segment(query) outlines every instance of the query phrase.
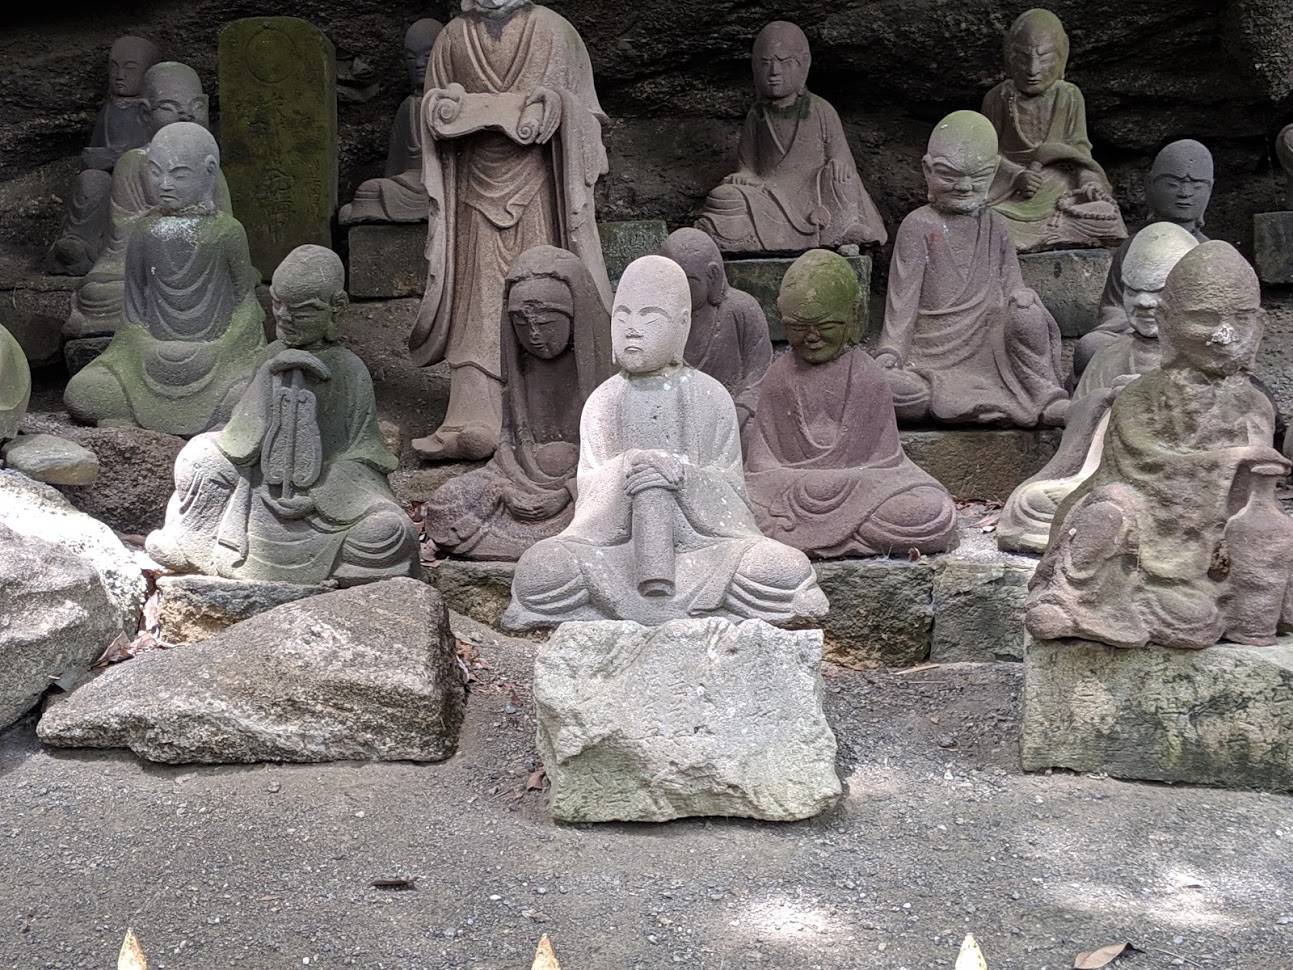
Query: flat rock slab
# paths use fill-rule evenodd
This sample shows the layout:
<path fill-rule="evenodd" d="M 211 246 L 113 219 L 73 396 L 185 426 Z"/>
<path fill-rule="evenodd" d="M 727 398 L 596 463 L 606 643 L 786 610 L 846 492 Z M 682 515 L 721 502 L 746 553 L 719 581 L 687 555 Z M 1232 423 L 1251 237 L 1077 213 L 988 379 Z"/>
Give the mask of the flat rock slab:
<path fill-rule="evenodd" d="M 1263 283 L 1271 285 L 1293 284 L 1293 212 L 1280 212 L 1258 213 L 1253 215 L 1254 239 L 1254 262 L 1259 277 Z"/>
<path fill-rule="evenodd" d="M 816 631 L 784 631 L 756 619 L 736 625 L 720 619 L 687 619 L 649 628 L 630 622 L 563 623 L 536 659 L 534 692 L 538 721 L 538 746 L 551 787 L 549 807 L 554 819 L 573 822 L 661 821 L 688 816 L 737 816 L 782 821 L 812 817 L 832 805 L 842 790 L 835 768 L 836 742 L 822 711 L 823 685 L 819 669 L 823 641 Z"/>
<path fill-rule="evenodd" d="M 92 484 L 99 474 L 99 463 L 95 453 L 68 439 L 48 434 L 39 433 L 32 435 L 23 435 L 0 448 L 0 455 L 7 466 L 35 480 L 52 485 L 86 486 Z"/>
<path fill-rule="evenodd" d="M 1020 429 L 922 428 L 918 429 L 900 429 L 900 439 L 907 456 L 942 484 L 957 498 L 1005 501 L 1017 486 L 1045 466 L 1057 449 L 1062 433 L 1061 429 Z"/>
<path fill-rule="evenodd" d="M 160 640 L 173 644 L 186 644 L 204 641 L 223 632 L 233 625 L 286 603 L 331 591 L 329 587 L 304 585 L 282 582 L 256 582 L 194 575 L 161 577 L 157 582 L 158 598 L 158 619 L 161 630 Z"/>
<path fill-rule="evenodd" d="M 425 288 L 427 269 L 425 250 L 428 228 L 424 223 L 356 225 L 348 232 L 349 262 L 348 293 L 354 299 L 421 297 Z"/>
<path fill-rule="evenodd" d="M 1086 772 L 1103 772 L 1116 777 L 1278 791 L 1293 790 L 1293 638 L 1286 637 L 1270 648 L 1222 644 L 1197 651 L 1175 650 L 1154 646 L 1141 650 L 1123 650 L 1084 640 L 1028 641 L 1025 654 L 1021 759 L 1025 771 L 1059 767 Z"/>
<path fill-rule="evenodd" d="M 623 272 L 631 262 L 642 256 L 658 253 L 669 233 L 667 225 L 663 220 L 630 220 L 626 221 L 598 221 L 598 231 L 608 276 L 613 287 L 617 285 Z"/>
<path fill-rule="evenodd" d="M 129 748 L 142 758 L 167 763 L 315 762 L 341 760 L 438 761 L 453 755 L 464 711 L 464 693 L 444 604 L 436 591 L 414 580 L 401 578 L 339 591 L 280 606 L 203 643 L 146 654 L 103 671 L 99 677 L 49 705 L 36 730 L 45 743 L 60 747 Z"/>
<path fill-rule="evenodd" d="M 725 259 L 724 264 L 730 285 L 750 294 L 758 301 L 766 316 L 772 340 L 783 342 L 787 340 L 777 303 L 782 279 L 795 257 L 768 257 L 747 259 Z M 858 318 L 863 329 L 859 336 L 864 336 L 869 314 L 870 283 L 872 270 L 872 257 L 864 253 L 859 255 L 845 257 L 858 276 L 861 289 L 859 313 Z"/>
<path fill-rule="evenodd" d="M 1098 325 L 1099 306 L 1115 250 L 1103 248 L 1083 248 L 1018 255 L 1024 283 L 1035 290 L 1058 324 L 1062 335 L 1066 337 L 1080 337 Z"/>

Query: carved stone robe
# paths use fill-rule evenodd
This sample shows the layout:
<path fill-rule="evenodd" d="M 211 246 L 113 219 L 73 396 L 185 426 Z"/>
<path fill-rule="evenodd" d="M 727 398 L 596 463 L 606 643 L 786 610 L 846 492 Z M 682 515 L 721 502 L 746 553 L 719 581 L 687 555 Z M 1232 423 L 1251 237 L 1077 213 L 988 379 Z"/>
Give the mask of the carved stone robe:
<path fill-rule="evenodd" d="M 693 312 L 692 326 L 683 356 L 688 364 L 716 379 L 728 389 L 736 406 L 744 440 L 749 422 L 757 407 L 760 384 L 772 361 L 772 346 L 765 314 L 757 301 L 748 293 L 729 287 L 722 303 L 716 307 L 708 304 L 700 310 Z"/>
<path fill-rule="evenodd" d="M 392 127 L 383 177 L 366 180 L 357 188 L 353 202 L 341 208 L 338 222 L 343 225 L 371 222 L 421 222 L 427 220 L 428 200 L 426 189 L 422 182 L 422 153 L 420 111 L 422 96 L 417 93 L 406 98 L 399 107 Z"/>

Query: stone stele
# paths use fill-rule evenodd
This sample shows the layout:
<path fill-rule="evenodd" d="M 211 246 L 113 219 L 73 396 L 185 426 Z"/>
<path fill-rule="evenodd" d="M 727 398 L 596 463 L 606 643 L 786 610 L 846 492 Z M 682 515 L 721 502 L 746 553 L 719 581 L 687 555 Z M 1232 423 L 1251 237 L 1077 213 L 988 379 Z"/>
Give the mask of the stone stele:
<path fill-rule="evenodd" d="M 220 131 L 225 170 L 234 209 L 244 220 L 253 263 L 266 275 L 276 268 L 293 248 L 303 244 L 331 245 L 331 221 L 337 206 L 337 112 L 335 51 L 329 39 L 314 25 L 295 17 L 257 17 L 233 21 L 222 28 L 219 37 Z"/>
<path fill-rule="evenodd" d="M 551 786 L 549 808 L 555 819 L 571 822 L 618 821 L 662 821 L 687 816 L 738 816 L 785 822 L 810 817 L 830 807 L 842 791 L 835 769 L 836 742 L 822 712 L 821 631 L 783 631 L 755 619 L 735 625 L 722 619 L 686 619 L 650 628 L 626 621 L 564 624 L 537 655 L 534 686 L 538 723 L 538 748 Z"/>

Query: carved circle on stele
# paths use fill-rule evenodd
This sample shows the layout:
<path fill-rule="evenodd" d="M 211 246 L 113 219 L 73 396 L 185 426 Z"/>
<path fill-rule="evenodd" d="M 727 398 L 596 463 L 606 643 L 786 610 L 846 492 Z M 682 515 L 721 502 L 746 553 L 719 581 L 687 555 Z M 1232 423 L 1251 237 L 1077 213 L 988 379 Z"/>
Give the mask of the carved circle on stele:
<path fill-rule="evenodd" d="M 245 54 L 247 69 L 261 82 L 272 85 L 284 81 L 295 73 L 301 60 L 296 51 L 294 37 L 268 20 L 249 42 Z"/>

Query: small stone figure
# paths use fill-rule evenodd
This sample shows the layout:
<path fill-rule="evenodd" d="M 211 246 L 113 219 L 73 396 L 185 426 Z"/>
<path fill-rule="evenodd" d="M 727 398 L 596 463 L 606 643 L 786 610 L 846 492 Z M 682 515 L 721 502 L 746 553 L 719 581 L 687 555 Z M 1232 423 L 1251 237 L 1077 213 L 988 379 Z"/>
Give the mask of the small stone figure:
<path fill-rule="evenodd" d="M 48 273 L 81 276 L 89 272 L 101 250 L 108 227 L 108 202 L 112 185 L 111 172 L 119 157 L 126 151 L 146 145 L 153 132 L 146 107 L 139 95 L 145 73 L 159 61 L 159 52 L 152 43 L 140 37 L 124 36 L 114 42 L 109 55 L 109 97 L 98 114 L 89 145 L 82 153 L 83 170 L 69 200 L 61 233 L 46 256 L 46 269 Z"/>
<path fill-rule="evenodd" d="M 774 622 L 824 615 L 828 605 L 805 554 L 761 535 L 746 498 L 735 406 L 721 383 L 683 363 L 692 303 L 686 275 L 674 261 L 653 254 L 634 261 L 625 271 L 615 297 L 611 328 L 615 359 L 623 369 L 596 389 L 586 402 L 580 425 L 580 459 L 574 520 L 561 534 L 533 545 L 517 562 L 511 604 L 502 621 L 507 628 L 524 630 L 572 620 L 632 620 L 649 626 L 684 617 L 756 618 Z"/>
<path fill-rule="evenodd" d="M 848 244 L 885 244 L 886 229 L 861 180 L 835 108 L 805 88 L 812 59 L 807 38 L 797 25 L 779 20 L 765 26 L 755 39 L 751 60 L 757 99 L 746 118 L 738 149 L 738 169 L 709 194 L 695 226 L 713 237 L 723 252 L 801 252 L 810 248 Z"/>
<path fill-rule="evenodd" d="M 691 328 L 685 351 L 685 362 L 719 381 L 731 394 L 737 409 L 743 444 L 747 441 L 749 423 L 757 405 L 760 384 L 772 360 L 772 346 L 766 317 L 755 297 L 729 286 L 720 251 L 710 236 L 694 228 L 682 228 L 668 236 L 660 252 L 680 265 L 686 273 L 691 291 Z"/>
<path fill-rule="evenodd" d="M 135 225 L 126 248 L 124 323 L 103 354 L 69 379 L 63 401 L 77 421 L 100 425 L 127 424 L 187 437 L 223 424 L 254 371 L 256 357 L 264 345 L 263 312 L 254 294 L 259 275 L 250 262 L 245 232 L 237 220 L 216 208 L 215 196 L 219 182 L 219 148 L 209 131 L 194 122 L 175 122 L 157 132 L 147 150 L 148 179 L 156 207 Z"/>
<path fill-rule="evenodd" d="M 150 533 L 145 547 L 156 562 L 178 573 L 195 572 L 238 580 L 283 581 L 309 585 L 330 581 L 344 585 L 419 574 L 418 546 L 414 528 L 390 489 L 386 476 L 398 466 L 379 431 L 371 378 L 360 359 L 338 343 L 338 317 L 348 304 L 341 259 L 323 246 L 305 245 L 293 250 L 274 273 L 270 292 L 279 338 L 263 350 L 253 378 L 224 429 L 199 435 L 187 444 L 176 460 L 176 490 L 169 503 L 164 528 Z"/>
<path fill-rule="evenodd" d="M 1025 625 L 1037 639 L 1086 638 L 1121 647 L 1142 647 L 1152 642 L 1166 647 L 1203 648 L 1222 640 L 1255 645 L 1269 644 L 1293 622 L 1290 564 L 1293 559 L 1293 523 L 1276 502 L 1273 491 L 1291 464 L 1271 446 L 1275 408 L 1248 378 L 1265 321 L 1257 275 L 1231 245 L 1209 240 L 1182 257 L 1168 277 L 1158 318 L 1163 349 L 1163 366 L 1128 384 L 1114 400 L 1099 468 L 1059 507 L 1050 545 L 1030 583 Z"/>
<path fill-rule="evenodd" d="M 400 105 L 392 128 L 383 177 L 366 180 L 357 189 L 353 201 L 341 207 L 338 214 L 338 224 L 426 222 L 428 214 L 428 195 L 422 180 L 422 151 L 420 113 L 427 65 L 432 47 L 444 26 L 437 20 L 424 17 L 409 27 L 404 39 L 404 57 L 413 91 Z"/>
<path fill-rule="evenodd" d="M 1008 77 L 986 94 L 981 112 L 990 119 L 999 136 L 1001 159 L 989 204 L 1005 219 L 1020 252 L 1031 252 L 1059 246 L 1110 246 L 1128 236 L 1104 170 L 1093 160 L 1087 131 L 1084 100 L 1078 87 L 1063 79 L 1069 52 L 1069 40 L 1058 18 L 1048 10 L 1037 8 L 1022 13 L 1012 24 L 1005 38 L 1005 60 Z"/>
<path fill-rule="evenodd" d="M 857 339 L 860 286 L 855 272 L 842 256 L 823 250 L 812 250 L 794 262 L 783 278 L 778 304 L 793 353 L 776 359 L 764 380 L 746 463 L 748 492 L 762 533 L 819 558 L 935 552 L 952 548 L 957 542 L 956 506 L 946 489 L 907 458 L 900 443 L 889 387 L 883 372 L 862 348 L 849 346 Z"/>
<path fill-rule="evenodd" d="M 18 342 L 6 328 L 0 325 L 0 443 L 15 437 L 19 426 L 27 410 L 31 388 L 30 368 L 24 352 Z"/>
<path fill-rule="evenodd" d="M 1062 426 L 1069 401 L 1061 382 L 1061 347 L 1058 326 L 1035 292 L 1024 284 L 1016 252 L 1004 220 L 985 204 L 998 162 L 996 133 L 988 119 L 974 111 L 957 111 L 944 118 L 933 131 L 923 163 L 931 203 L 907 215 L 898 232 L 891 263 L 885 319 L 875 361 L 886 370 L 899 420 L 1024 426 Z"/>
<path fill-rule="evenodd" d="M 463 13 L 448 23 L 432 49 L 421 113 L 424 181 L 429 197 L 427 285 L 409 343 L 414 361 L 423 367 L 446 359 L 450 366 L 450 392 L 445 420 L 431 436 L 413 440 L 413 448 L 428 459 L 487 458 L 497 446 L 501 425 L 500 322 L 504 279 L 511 262 L 528 248 L 547 244 L 571 251 L 583 261 L 609 308 L 611 294 L 595 218 L 594 189 L 608 162 L 600 131 L 606 118 L 598 102 L 588 52 L 574 27 L 554 10 L 523 0 L 463 0 Z"/>
<path fill-rule="evenodd" d="M 1160 367 L 1162 345 L 1158 338 L 1158 311 L 1167 277 L 1178 261 L 1199 243 L 1184 227 L 1168 221 L 1152 224 L 1135 235 L 1121 265 L 1123 280 L 1118 289 L 1126 304 L 1125 317 L 1131 321 L 1131 334 L 1111 334 L 1082 376 L 1072 400 L 1060 446 L 1046 467 L 1013 490 L 1002 511 L 996 531 L 998 545 L 1002 550 L 1045 552 L 1058 505 L 1095 471 L 1101 458 L 1109 408 L 1118 390 L 1138 376 Z"/>
<path fill-rule="evenodd" d="M 1285 173 L 1285 190 L 1286 194 L 1285 203 L 1287 210 L 1293 211 L 1293 123 L 1283 127 L 1276 137 L 1276 151 L 1279 162 Z"/>
<path fill-rule="evenodd" d="M 477 560 L 515 560 L 537 541 L 559 534 L 574 516 L 575 475 L 578 467 L 580 415 L 587 397 L 612 373 L 609 316 L 586 266 L 572 253 L 546 245 L 527 250 L 513 265 L 506 276 L 502 322 L 503 417 L 500 444 L 487 466 L 450 480 L 433 493 L 426 505 L 427 530 L 439 550 Z"/>

